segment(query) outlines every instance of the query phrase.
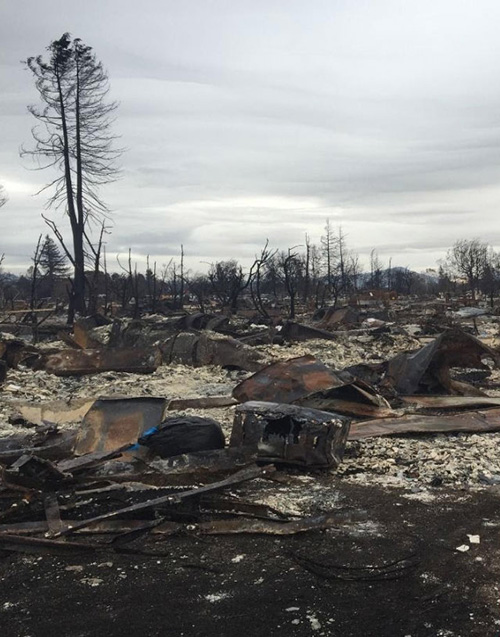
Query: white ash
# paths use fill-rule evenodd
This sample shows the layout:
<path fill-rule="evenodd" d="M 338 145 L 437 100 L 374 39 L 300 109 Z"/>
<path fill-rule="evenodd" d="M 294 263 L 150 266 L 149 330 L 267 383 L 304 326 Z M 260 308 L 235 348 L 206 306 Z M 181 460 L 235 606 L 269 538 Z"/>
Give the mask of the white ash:
<path fill-rule="evenodd" d="M 389 483 L 395 486 L 430 485 L 438 487 L 442 485 L 454 486 L 495 484 L 500 481 L 500 454 L 497 449 L 500 442 L 500 433 L 470 434 L 440 434 L 410 437 L 381 437 L 347 443 L 345 458 L 338 470 L 339 475 L 352 482 Z"/>
<path fill-rule="evenodd" d="M 334 476 L 343 480 L 364 484 L 377 484 L 415 489 L 426 488 L 438 489 L 440 485 L 461 487 L 500 484 L 500 455 L 497 451 L 500 440 L 500 434 L 488 433 L 484 434 L 458 434 L 405 437 L 383 437 L 348 443 L 344 460 Z M 4 437 L 26 432 L 25 428 L 9 424 L 8 419 L 16 414 L 16 402 L 44 403 L 55 400 L 70 402 L 76 398 L 96 398 L 106 396 L 158 396 L 168 398 L 189 398 L 217 395 L 229 395 L 236 384 L 251 374 L 247 372 L 228 371 L 216 366 L 194 368 L 181 365 L 160 366 L 153 374 L 133 374 L 121 372 L 111 372 L 79 377 L 58 377 L 42 371 L 35 372 L 29 369 L 9 370 L 4 384 L 0 386 L 0 436 Z M 353 337 L 340 336 L 339 341 L 315 340 L 284 347 L 274 345 L 258 347 L 270 360 L 282 360 L 310 353 L 337 370 L 362 362 L 380 362 L 402 351 L 419 348 L 420 342 L 406 335 L 383 334 Z M 325 508 L 334 498 L 334 486 L 319 486 L 318 479 L 314 477 L 294 488 L 287 487 L 276 496 L 289 512 L 300 510 L 310 501 L 325 502 Z M 190 409 L 174 412 L 178 414 L 207 416 L 219 420 L 228 439 L 234 416 L 234 407 L 212 409 Z M 494 371 L 488 381 L 500 382 L 500 371 Z M 490 395 L 500 395 L 500 387 L 487 390 Z"/>

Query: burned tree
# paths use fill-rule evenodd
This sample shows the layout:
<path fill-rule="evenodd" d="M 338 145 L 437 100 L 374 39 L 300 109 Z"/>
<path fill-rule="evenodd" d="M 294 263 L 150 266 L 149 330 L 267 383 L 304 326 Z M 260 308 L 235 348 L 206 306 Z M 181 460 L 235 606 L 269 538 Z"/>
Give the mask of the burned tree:
<path fill-rule="evenodd" d="M 485 272 L 488 261 L 488 245 L 476 238 L 471 240 L 463 239 L 456 242 L 447 254 L 446 261 L 453 274 L 466 279 L 473 301 L 481 280 Z"/>
<path fill-rule="evenodd" d="M 111 132 L 116 102 L 108 102 L 109 83 L 107 74 L 90 47 L 66 33 L 58 40 L 53 41 L 48 48 L 48 60 L 40 56 L 27 58 L 25 65 L 33 74 L 42 105 L 32 105 L 27 108 L 39 124 L 32 129 L 34 145 L 31 149 L 23 149 L 22 154 L 33 156 L 38 162 L 40 169 L 53 168 L 57 175 L 41 191 L 50 190 L 51 194 L 46 207 L 63 207 L 69 219 L 72 237 L 72 247 L 63 237 L 53 220 L 45 219 L 56 235 L 73 267 L 74 273 L 72 284 L 71 305 L 74 311 L 83 313 L 86 308 L 85 257 L 91 246 L 90 230 L 92 221 L 97 220 L 107 213 L 108 209 L 99 195 L 99 187 L 116 179 L 118 172 L 116 161 L 121 152 L 113 147 L 116 138 Z"/>
<path fill-rule="evenodd" d="M 229 260 L 227 261 L 222 261 L 211 264 L 208 273 L 208 278 L 210 282 L 213 293 L 223 308 L 227 308 L 233 313 L 237 313 L 239 297 L 249 285 L 253 274 L 252 270 L 247 276 L 244 272 L 242 267 L 238 264 L 236 260 Z"/>
<path fill-rule="evenodd" d="M 0 208 L 4 206 L 7 202 L 8 201 L 8 197 L 4 187 L 0 184 Z"/>
<path fill-rule="evenodd" d="M 298 253 L 292 251 L 299 246 L 295 246 L 288 249 L 287 253 L 281 253 L 279 260 L 279 264 L 283 274 L 283 280 L 286 292 L 289 299 L 290 306 L 289 313 L 289 318 L 294 320 L 296 312 L 296 299 L 300 282 L 303 276 L 303 265 Z"/>

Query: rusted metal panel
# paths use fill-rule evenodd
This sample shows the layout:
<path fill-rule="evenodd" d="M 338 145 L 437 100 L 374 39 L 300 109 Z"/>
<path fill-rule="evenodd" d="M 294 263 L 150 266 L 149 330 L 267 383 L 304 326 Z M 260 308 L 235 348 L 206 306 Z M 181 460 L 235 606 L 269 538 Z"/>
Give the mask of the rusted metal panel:
<path fill-rule="evenodd" d="M 372 437 L 395 435 L 410 434 L 446 433 L 465 432 L 479 433 L 500 431 L 500 409 L 490 409 L 492 410 L 464 412 L 457 414 L 443 416 L 409 415 L 397 418 L 366 421 L 352 424 L 348 439 L 357 440 Z"/>
<path fill-rule="evenodd" d="M 160 536 L 177 535 L 218 535 L 251 534 L 290 535 L 348 524 L 361 516 L 352 513 L 348 516 L 337 513 L 318 516 L 310 516 L 294 520 L 273 520 L 269 519 L 251 520 L 238 518 L 234 519 L 213 520 L 197 523 L 182 524 L 178 522 L 166 521 L 151 529 L 151 534 Z M 125 533 L 143 529 L 145 525 L 145 520 L 105 520 L 80 529 L 75 535 L 92 535 Z M 0 536 L 20 537 L 33 533 L 46 533 L 49 529 L 48 524 L 44 521 L 5 525 L 0 525 Z M 77 524 L 77 520 L 66 520 L 66 526 L 73 526 Z"/>
<path fill-rule="evenodd" d="M 415 405 L 420 408 L 431 409 L 459 409 L 477 407 L 489 407 L 500 406 L 500 397 L 484 397 L 480 396 L 476 397 L 464 396 L 433 396 L 418 395 L 402 397 L 401 400 L 405 403 Z"/>
<path fill-rule="evenodd" d="M 20 404 L 16 403 L 16 408 L 19 412 L 28 422 L 40 425 L 47 421 L 48 422 L 58 424 L 65 424 L 81 422 L 83 418 L 95 401 L 94 399 L 78 398 L 69 401 L 69 402 L 61 400 L 42 404 L 24 403 Z"/>
<path fill-rule="evenodd" d="M 439 393 L 445 392 L 460 394 L 472 392 L 482 394 L 470 385 L 454 381 L 450 378 L 449 369 L 455 367 L 482 369 L 488 369 L 483 362 L 483 358 L 490 358 L 497 366 L 500 361 L 500 354 L 471 335 L 459 329 L 451 329 L 443 333 L 419 350 L 400 354 L 388 361 L 384 385 L 393 389 L 401 395 L 409 395 L 421 392 Z"/>
<path fill-rule="evenodd" d="M 77 443 L 75 453 L 79 455 L 95 452 L 112 451 L 125 445 L 134 443 L 144 431 L 161 423 L 166 406 L 166 400 L 162 398 L 152 397 L 120 399 L 100 399 L 95 402 L 85 416 Z"/>
<path fill-rule="evenodd" d="M 5 363 L 8 368 L 17 368 L 20 363 L 30 366 L 34 365 L 40 356 L 39 351 L 34 347 L 19 339 L 13 338 L 7 338 L 4 340 L 0 341 L 0 357 Z"/>
<path fill-rule="evenodd" d="M 233 391 L 233 395 L 240 403 L 253 400 L 293 404 L 316 409 L 361 417 L 386 417 L 395 415 L 386 399 L 379 395 L 370 385 L 347 374 L 343 375 L 338 374 L 310 355 L 279 362 L 266 367 L 241 383 Z"/>
<path fill-rule="evenodd" d="M 100 341 L 93 336 L 92 332 L 93 328 L 109 325 L 113 322 L 111 319 L 100 314 L 95 314 L 94 316 L 82 317 L 75 321 L 73 325 L 73 340 L 76 345 L 82 349 L 98 349 L 103 346 Z"/>
<path fill-rule="evenodd" d="M 357 379 L 340 386 L 313 393 L 294 401 L 294 404 L 330 412 L 344 414 L 356 417 L 367 417 L 378 418 L 393 417 L 398 414 L 391 409 L 390 404 L 369 385 L 361 380 Z"/>
<path fill-rule="evenodd" d="M 230 443 L 231 447 L 248 446 L 257 448 L 259 460 L 266 462 L 276 462 L 313 468 L 334 468 L 341 462 L 349 429 L 350 422 L 348 418 L 322 411 L 290 405 L 256 401 L 250 401 L 236 408 Z"/>
<path fill-rule="evenodd" d="M 338 336 L 335 334 L 326 330 L 291 321 L 287 321 L 283 326 L 280 334 L 285 340 L 299 342 L 315 339 L 332 340 L 337 340 Z"/>
<path fill-rule="evenodd" d="M 23 436 L 13 436 L 0 440 L 0 463 L 5 464 L 10 464 L 26 454 L 36 454 L 37 457 L 55 460 L 67 457 L 72 451 L 74 447 L 77 434 L 73 431 L 58 434 L 54 437 L 50 436 L 46 444 L 41 444 L 41 446 L 33 446 L 33 441 Z"/>
<path fill-rule="evenodd" d="M 86 375 L 109 371 L 119 371 L 135 373 L 153 373 L 161 363 L 161 357 L 159 349 L 122 348 L 114 349 L 80 350 L 72 349 L 62 350 L 56 353 L 43 355 L 39 367 L 58 376 Z"/>
<path fill-rule="evenodd" d="M 268 365 L 238 385 L 233 391 L 233 397 L 241 403 L 254 400 L 281 403 L 290 403 L 314 392 L 344 385 L 346 383 L 336 373 L 311 355 L 307 355 Z"/>
<path fill-rule="evenodd" d="M 200 334 L 185 332 L 181 332 L 165 341 L 161 346 L 163 364 L 178 363 L 195 367 L 210 365 L 228 366 L 255 372 L 263 366 L 262 356 L 259 352 L 231 337 L 223 336 L 208 332 Z"/>

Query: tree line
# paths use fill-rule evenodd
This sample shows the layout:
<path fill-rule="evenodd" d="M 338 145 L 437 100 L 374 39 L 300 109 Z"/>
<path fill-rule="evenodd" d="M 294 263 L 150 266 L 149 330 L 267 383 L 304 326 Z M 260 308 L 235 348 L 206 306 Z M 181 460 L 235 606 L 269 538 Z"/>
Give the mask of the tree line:
<path fill-rule="evenodd" d="M 289 316 L 293 318 L 299 306 L 314 308 L 333 306 L 362 290 L 389 290 L 399 294 L 450 294 L 468 290 L 473 300 L 480 291 L 492 300 L 499 290 L 500 259 L 491 247 L 477 239 L 458 240 L 432 276 L 419 275 L 408 268 L 382 264 L 375 248 L 371 253 L 368 271 L 364 273 L 357 254 L 349 248 L 342 228 L 334 229 L 327 219 L 323 235 L 315 245 L 307 234 L 302 243 L 284 250 L 273 249 L 267 241 L 250 267 L 246 269 L 234 259 L 213 262 L 205 274 L 187 272 L 184 267 L 184 247 L 180 247 L 180 258 L 160 267 L 148 260 L 145 272 L 139 272 L 130 250 L 127 258 L 119 261 L 120 272 L 108 273 L 105 239 L 109 231 L 109 211 L 100 193 L 101 187 L 117 179 L 120 172 L 118 163 L 122 150 L 116 146 L 117 137 L 112 131 L 117 103 L 109 99 L 109 78 L 102 64 L 96 57 L 91 47 L 67 33 L 50 43 L 45 56 L 28 57 L 24 64 L 33 77 L 40 102 L 27 108 L 35 122 L 32 132 L 33 144 L 22 149 L 21 154 L 33 158 L 38 169 L 49 171 L 51 178 L 41 192 L 48 192 L 46 210 L 62 210 L 69 220 L 71 236 L 64 236 L 53 216 L 42 215 L 52 235 L 40 236 L 28 272 L 17 279 L 1 270 L 4 256 L 0 256 L 0 305 L 12 304 L 19 299 L 28 300 L 32 308 L 48 299 L 68 302 L 68 319 L 71 323 L 75 313 L 83 314 L 118 307 L 138 315 L 143 308 L 155 311 L 165 306 L 175 309 L 182 308 L 186 302 L 195 303 L 203 311 L 214 305 L 235 313 L 244 302 L 266 319 L 274 307 L 286 305 Z M 8 202 L 6 192 L 0 185 L 0 207 Z"/>
<path fill-rule="evenodd" d="M 267 241 L 250 266 L 245 268 L 235 258 L 212 262 L 205 273 L 194 273 L 184 267 L 184 246 L 180 248 L 179 258 L 159 267 L 148 258 L 146 268 L 141 272 L 132 257 L 132 251 L 119 261 L 120 271 L 109 273 L 104 262 L 103 270 L 86 272 L 87 284 L 86 306 L 90 314 L 98 311 L 105 314 L 126 313 L 138 318 L 143 312 L 158 312 L 183 309 L 186 304 L 203 312 L 222 310 L 230 314 L 246 308 L 267 321 L 277 315 L 295 318 L 297 310 L 312 312 L 319 308 L 339 306 L 348 302 L 355 303 L 365 295 L 387 299 L 395 296 L 468 295 L 473 302 L 479 293 L 489 298 L 492 303 L 500 288 L 500 257 L 488 246 L 477 239 L 457 241 L 436 269 L 426 274 L 419 274 L 406 267 L 393 266 L 391 260 L 385 265 L 374 249 L 371 254 L 369 268 L 364 271 L 355 252 L 348 247 L 346 236 L 340 227 L 334 232 L 328 222 L 319 243 L 313 244 L 307 235 L 303 244 L 284 250 L 272 249 Z M 0 261 L 0 308 L 13 308 L 19 300 L 32 309 L 50 306 L 62 307 L 71 293 L 70 264 L 66 256 L 50 236 L 40 237 L 32 258 L 32 265 L 22 277 L 14 277 L 2 271 Z"/>

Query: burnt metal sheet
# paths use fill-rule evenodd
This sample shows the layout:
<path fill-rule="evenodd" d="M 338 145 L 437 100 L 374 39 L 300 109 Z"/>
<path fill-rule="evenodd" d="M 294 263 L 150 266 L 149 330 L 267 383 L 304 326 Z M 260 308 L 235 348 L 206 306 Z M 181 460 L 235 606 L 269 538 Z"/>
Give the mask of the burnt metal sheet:
<path fill-rule="evenodd" d="M 207 332 L 199 334 L 188 332 L 181 332 L 163 342 L 161 346 L 163 364 L 179 363 L 195 367 L 210 365 L 228 366 L 249 371 L 255 371 L 262 368 L 263 363 L 261 354 L 253 348 L 242 343 L 234 338 Z"/>
<path fill-rule="evenodd" d="M 231 447 L 249 446 L 257 449 L 259 461 L 274 462 L 311 468 L 335 468 L 341 462 L 349 429 L 350 420 L 343 416 L 322 411 L 292 405 L 258 401 L 251 401 L 237 407 L 230 442 Z"/>
<path fill-rule="evenodd" d="M 377 418 L 392 417 L 396 415 L 387 400 L 377 393 L 374 388 L 360 380 L 356 379 L 341 386 L 328 389 L 313 393 L 294 401 L 295 404 L 334 413 L 339 413 L 357 417 L 368 417 Z"/>
<path fill-rule="evenodd" d="M 397 418 L 382 419 L 360 422 L 352 424 L 348 439 L 353 441 L 372 437 L 407 434 L 451 433 L 462 432 L 480 433 L 500 431 L 500 409 L 492 409 L 490 410 L 464 412 L 456 414 L 443 416 L 409 415 Z"/>
<path fill-rule="evenodd" d="M 73 336 L 72 341 L 79 349 L 98 349 L 103 346 L 99 339 L 94 338 L 92 331 L 97 327 L 113 324 L 113 320 L 100 314 L 95 314 L 94 316 L 82 317 L 75 321 L 73 325 Z"/>
<path fill-rule="evenodd" d="M 433 396 L 417 395 L 402 397 L 401 400 L 405 403 L 415 405 L 420 408 L 433 409 L 459 409 L 477 407 L 489 407 L 500 406 L 500 397 L 478 396 L 479 397 L 463 396 Z"/>
<path fill-rule="evenodd" d="M 287 341 L 305 341 L 315 339 L 332 340 L 338 340 L 338 336 L 335 334 L 326 330 L 291 321 L 287 321 L 283 326 L 280 335 Z"/>
<path fill-rule="evenodd" d="M 311 355 L 306 355 L 268 365 L 239 384 L 233 391 L 233 397 L 241 403 L 249 401 L 262 401 L 280 403 L 290 403 L 314 392 L 344 385 L 345 381 L 335 372 Z"/>
<path fill-rule="evenodd" d="M 172 521 L 164 521 L 151 529 L 151 534 L 160 536 L 173 535 L 218 535 L 251 534 L 290 535 L 316 530 L 320 530 L 332 527 L 350 524 L 358 519 L 365 519 L 359 514 L 351 513 L 347 516 L 340 513 L 317 516 L 310 516 L 294 520 L 248 519 L 217 519 L 196 523 L 183 524 Z M 76 532 L 77 536 L 81 534 L 90 535 L 124 533 L 145 529 L 145 520 L 105 520 L 85 527 Z M 50 529 L 46 521 L 0 525 L 0 537 L 7 535 L 18 537 L 28 535 L 32 533 L 44 533 Z M 74 526 L 79 522 L 75 520 L 66 520 L 65 525 Z"/>
<path fill-rule="evenodd" d="M 388 361 L 385 378 L 383 382 L 384 386 L 393 388 L 396 392 L 402 395 L 409 395 L 421 392 L 441 393 L 445 391 L 449 393 L 463 394 L 472 391 L 479 393 L 472 386 L 452 380 L 449 373 L 450 368 L 457 367 L 480 369 L 489 369 L 483 362 L 483 358 L 490 358 L 497 366 L 500 361 L 500 354 L 473 336 L 459 329 L 451 329 L 444 332 L 435 339 L 419 350 L 400 354 Z"/>
<path fill-rule="evenodd" d="M 134 443 L 145 430 L 158 425 L 162 422 L 166 406 L 166 400 L 158 397 L 141 397 L 137 398 L 102 399 L 96 400 L 83 419 L 82 426 L 76 446 L 75 453 L 79 455 L 95 452 L 113 451 L 125 445 Z"/>
<path fill-rule="evenodd" d="M 0 441 L 0 463 L 5 464 L 10 464 L 26 454 L 33 454 L 40 458 L 55 460 L 67 457 L 72 451 L 74 447 L 77 435 L 75 431 L 70 431 L 55 435 L 54 437 L 49 437 L 47 443 L 39 446 L 34 446 L 33 440 L 24 436 L 9 437 Z"/>
<path fill-rule="evenodd" d="M 40 356 L 40 352 L 34 347 L 19 339 L 10 338 L 5 340 L 0 341 L 0 357 L 5 363 L 8 368 L 16 368 L 22 363 L 28 366 L 33 366 Z"/>
<path fill-rule="evenodd" d="M 158 349 L 124 348 L 115 349 L 91 349 L 83 350 L 69 349 L 50 354 L 43 355 L 38 367 L 58 376 L 66 376 L 94 374 L 109 371 L 119 371 L 135 373 L 153 373 L 161 363 L 161 356 Z"/>
<path fill-rule="evenodd" d="M 264 477 L 271 474 L 275 471 L 274 467 L 268 467 L 264 468 L 256 467 L 247 467 L 223 480 L 187 491 L 183 491 L 166 495 L 143 502 L 112 511 L 96 517 L 81 521 L 74 525 L 63 530 L 59 535 L 67 535 L 92 524 L 131 513 L 142 511 L 160 506 L 169 506 L 177 504 L 190 498 L 197 497 L 206 493 L 211 493 L 260 477 Z"/>
<path fill-rule="evenodd" d="M 81 422 L 83 418 L 93 404 L 95 399 L 82 398 L 78 398 L 67 401 L 61 400 L 38 404 L 28 403 L 15 403 L 15 406 L 18 411 L 28 422 L 41 425 L 47 422 L 58 424 L 64 424 Z"/>

